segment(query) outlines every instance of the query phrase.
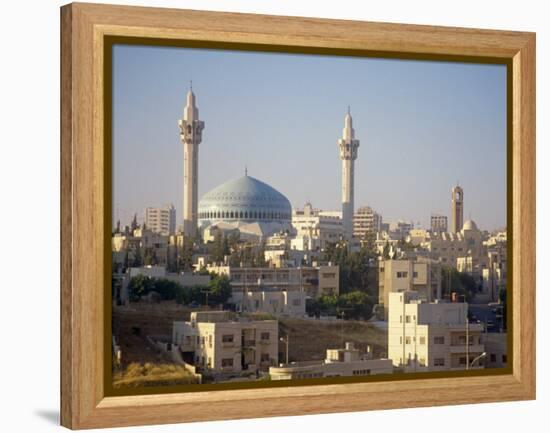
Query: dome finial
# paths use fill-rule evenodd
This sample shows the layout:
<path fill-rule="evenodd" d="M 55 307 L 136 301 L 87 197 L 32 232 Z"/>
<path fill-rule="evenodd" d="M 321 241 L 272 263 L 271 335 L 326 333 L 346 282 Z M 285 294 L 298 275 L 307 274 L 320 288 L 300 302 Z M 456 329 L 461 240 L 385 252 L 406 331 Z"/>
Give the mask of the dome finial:
<path fill-rule="evenodd" d="M 192 80 L 190 80 L 190 89 L 192 92 Z"/>
<path fill-rule="evenodd" d="M 347 110 L 347 114 L 350 114 L 350 105 L 348 105 Z"/>
<path fill-rule="evenodd" d="M 245 176 L 248 176 L 248 172 L 247 165 L 245 165 Z"/>

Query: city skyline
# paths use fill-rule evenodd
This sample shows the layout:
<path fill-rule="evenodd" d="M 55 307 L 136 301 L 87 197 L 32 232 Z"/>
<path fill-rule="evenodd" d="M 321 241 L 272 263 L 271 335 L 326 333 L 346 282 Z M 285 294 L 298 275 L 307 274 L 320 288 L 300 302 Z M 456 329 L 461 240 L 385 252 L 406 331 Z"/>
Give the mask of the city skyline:
<path fill-rule="evenodd" d="M 113 52 L 113 223 L 119 217 L 125 224 L 135 212 L 142 218 L 145 207 L 175 204 L 178 226 L 182 220 L 181 186 L 183 153 L 176 121 L 182 115 L 188 83 L 192 79 L 202 120 L 206 122 L 199 163 L 199 197 L 219 184 L 243 175 L 246 167 L 251 175 L 271 185 L 288 197 L 294 207 L 301 207 L 308 201 L 319 209 L 340 210 L 340 164 L 337 145 L 347 107 L 351 105 L 356 136 L 362 143 L 356 167 L 355 208 L 368 205 L 380 213 L 385 221 L 401 219 L 420 223 L 427 229 L 432 212 L 451 216 L 451 188 L 459 181 L 464 190 L 464 219 L 475 219 L 480 228 L 490 230 L 506 226 L 506 71 L 505 66 L 358 58 L 129 46 L 116 46 Z"/>

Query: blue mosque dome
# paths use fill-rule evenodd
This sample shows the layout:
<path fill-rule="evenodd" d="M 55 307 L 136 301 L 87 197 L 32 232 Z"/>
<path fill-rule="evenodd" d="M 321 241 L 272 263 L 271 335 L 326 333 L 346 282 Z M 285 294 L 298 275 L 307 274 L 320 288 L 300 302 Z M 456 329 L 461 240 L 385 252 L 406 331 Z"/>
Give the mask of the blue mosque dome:
<path fill-rule="evenodd" d="M 289 224 L 292 216 L 292 208 L 288 199 L 282 194 L 267 184 L 250 176 L 246 175 L 236 179 L 228 181 L 208 192 L 200 199 L 198 210 L 199 226 L 203 226 L 218 222 L 239 223 L 268 223 Z"/>

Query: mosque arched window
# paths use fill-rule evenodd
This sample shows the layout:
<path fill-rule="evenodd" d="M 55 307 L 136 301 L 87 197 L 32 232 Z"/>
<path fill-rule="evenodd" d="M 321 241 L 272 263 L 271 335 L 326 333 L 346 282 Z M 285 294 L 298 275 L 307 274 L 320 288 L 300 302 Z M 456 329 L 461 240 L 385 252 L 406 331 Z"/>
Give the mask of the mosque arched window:
<path fill-rule="evenodd" d="M 248 219 L 248 211 L 245 211 L 244 214 L 244 218 L 247 219 Z"/>
<path fill-rule="evenodd" d="M 234 214 L 232 210 L 230 213 L 230 218 L 233 219 L 234 218 Z"/>
<path fill-rule="evenodd" d="M 244 218 L 243 217 L 243 213 L 244 212 L 240 211 L 239 216 L 240 219 Z"/>

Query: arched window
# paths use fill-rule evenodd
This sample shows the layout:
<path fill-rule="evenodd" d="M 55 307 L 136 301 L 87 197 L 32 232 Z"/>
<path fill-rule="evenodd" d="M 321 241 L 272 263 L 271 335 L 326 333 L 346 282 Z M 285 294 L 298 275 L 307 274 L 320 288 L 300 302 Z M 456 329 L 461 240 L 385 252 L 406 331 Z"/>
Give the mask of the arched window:
<path fill-rule="evenodd" d="M 232 210 L 230 213 L 230 218 L 233 219 L 234 218 L 234 214 Z"/>
<path fill-rule="evenodd" d="M 248 211 L 245 211 L 244 216 L 245 219 L 248 219 Z"/>
<path fill-rule="evenodd" d="M 240 211 L 239 216 L 240 219 L 244 218 L 243 217 L 243 213 L 244 212 Z"/>

